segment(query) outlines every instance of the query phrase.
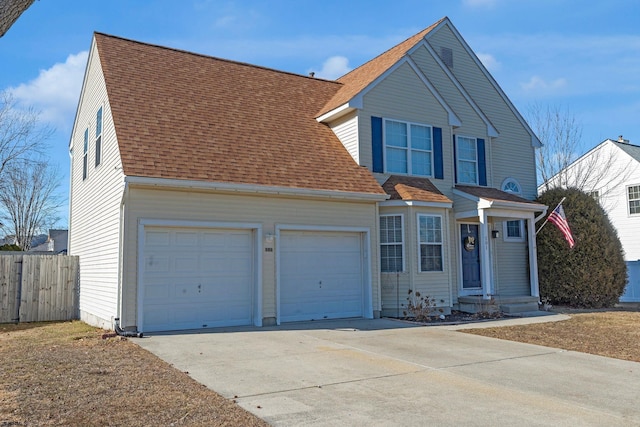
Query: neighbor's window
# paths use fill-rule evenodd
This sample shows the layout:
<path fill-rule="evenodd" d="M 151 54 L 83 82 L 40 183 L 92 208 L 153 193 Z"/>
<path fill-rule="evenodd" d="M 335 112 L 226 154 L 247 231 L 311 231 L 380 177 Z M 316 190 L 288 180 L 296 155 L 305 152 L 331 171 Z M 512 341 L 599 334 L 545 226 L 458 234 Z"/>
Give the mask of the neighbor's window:
<path fill-rule="evenodd" d="M 640 184 L 635 186 L 628 186 L 628 198 L 629 214 L 640 214 Z"/>
<path fill-rule="evenodd" d="M 381 272 L 394 272 L 403 271 L 403 219 L 402 215 L 384 215 L 380 217 L 380 246 Z"/>
<path fill-rule="evenodd" d="M 87 171 L 88 163 L 87 165 L 88 155 L 88 138 L 89 132 L 88 127 L 85 131 L 84 136 L 83 158 L 83 179 L 84 181 L 87 177 Z"/>
<path fill-rule="evenodd" d="M 102 114 L 103 110 L 101 106 L 97 112 L 96 117 L 96 129 L 95 152 L 95 166 L 97 167 L 101 162 L 101 155 L 102 123 Z"/>
<path fill-rule="evenodd" d="M 478 184 L 478 170 L 477 147 L 477 143 L 475 138 L 473 138 L 458 136 L 456 140 L 457 170 L 457 182 L 461 184 Z"/>
<path fill-rule="evenodd" d="M 418 232 L 419 244 L 420 268 L 420 272 L 437 271 L 443 271 L 443 243 L 442 220 L 441 216 L 429 215 L 418 215 L 418 222 L 419 228 Z"/>
<path fill-rule="evenodd" d="M 386 171 L 392 173 L 399 173 L 413 175 L 428 176 L 432 175 L 433 156 L 432 133 L 432 128 L 429 126 L 405 122 L 390 120 L 384 120 L 384 126 L 386 162 Z"/>

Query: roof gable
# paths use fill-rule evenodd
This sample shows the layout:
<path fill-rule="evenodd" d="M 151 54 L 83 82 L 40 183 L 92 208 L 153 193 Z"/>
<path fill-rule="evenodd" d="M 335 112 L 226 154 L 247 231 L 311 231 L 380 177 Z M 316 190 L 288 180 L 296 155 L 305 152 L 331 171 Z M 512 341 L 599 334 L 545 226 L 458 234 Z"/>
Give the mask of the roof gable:
<path fill-rule="evenodd" d="M 383 194 L 382 190 L 370 173 L 356 164 L 331 130 L 325 125 L 316 121 L 314 115 L 341 87 L 337 83 L 124 39 L 97 33 L 95 39 L 102 67 L 125 176 L 208 181 L 320 190 Z"/>
<path fill-rule="evenodd" d="M 317 115 L 320 116 L 343 105 L 349 101 L 386 72 L 405 56 L 408 51 L 412 48 L 432 30 L 447 18 L 443 18 L 429 27 L 414 35 L 371 60 L 341 77 L 336 81 L 342 83 L 342 87 L 336 93 L 319 111 Z"/>

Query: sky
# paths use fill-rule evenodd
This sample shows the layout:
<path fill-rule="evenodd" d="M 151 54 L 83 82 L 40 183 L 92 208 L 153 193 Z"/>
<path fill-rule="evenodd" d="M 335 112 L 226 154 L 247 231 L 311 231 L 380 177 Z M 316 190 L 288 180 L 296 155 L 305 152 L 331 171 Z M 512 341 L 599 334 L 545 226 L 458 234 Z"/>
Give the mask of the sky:
<path fill-rule="evenodd" d="M 518 109 L 525 115 L 535 105 L 561 108 L 573 115 L 582 127 L 582 144 L 585 151 L 606 139 L 621 136 L 640 146 L 640 1 L 634 0 L 405 0 L 386 1 L 370 0 L 326 0 L 313 2 L 305 0 L 180 0 L 36 0 L 0 40 L 0 90 L 11 91 L 20 106 L 37 108 L 42 122 L 56 129 L 48 142 L 49 160 L 61 170 L 60 196 L 68 200 L 69 182 L 69 143 L 93 31 L 301 74 L 315 72 L 317 77 L 335 79 L 444 17 L 448 17 Z M 68 222 L 67 204 L 60 210 L 58 227 L 66 227 Z"/>

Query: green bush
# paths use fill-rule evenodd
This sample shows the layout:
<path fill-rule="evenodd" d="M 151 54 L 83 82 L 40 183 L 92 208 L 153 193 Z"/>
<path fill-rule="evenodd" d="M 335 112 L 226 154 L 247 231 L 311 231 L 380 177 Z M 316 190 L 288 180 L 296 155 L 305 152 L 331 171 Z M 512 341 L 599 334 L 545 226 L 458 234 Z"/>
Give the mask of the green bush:
<path fill-rule="evenodd" d="M 574 307 L 591 308 L 610 307 L 617 303 L 627 283 L 627 268 L 624 259 L 624 253 L 617 232 L 599 203 L 587 194 L 575 189 L 552 189 L 542 194 L 537 201 L 549 206 L 549 214 L 565 196 L 563 207 L 575 241 L 575 246 L 571 250 L 561 231 L 553 224 L 548 222 L 537 236 L 537 245 L 540 291 L 541 297 L 556 305 L 566 305 Z"/>
<path fill-rule="evenodd" d="M 14 244 L 2 244 L 4 245 L 0 245 L 0 251 L 22 251 L 22 250 L 18 245 Z"/>

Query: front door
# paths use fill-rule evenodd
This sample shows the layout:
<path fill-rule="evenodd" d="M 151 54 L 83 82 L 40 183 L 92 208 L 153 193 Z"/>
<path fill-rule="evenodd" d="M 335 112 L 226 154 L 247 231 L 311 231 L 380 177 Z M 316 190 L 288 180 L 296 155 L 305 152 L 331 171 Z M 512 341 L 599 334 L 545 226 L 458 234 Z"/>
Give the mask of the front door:
<path fill-rule="evenodd" d="M 482 286 L 480 272 L 480 244 L 477 224 L 461 224 L 461 249 L 462 257 L 463 291 L 467 291 L 480 290 Z"/>

